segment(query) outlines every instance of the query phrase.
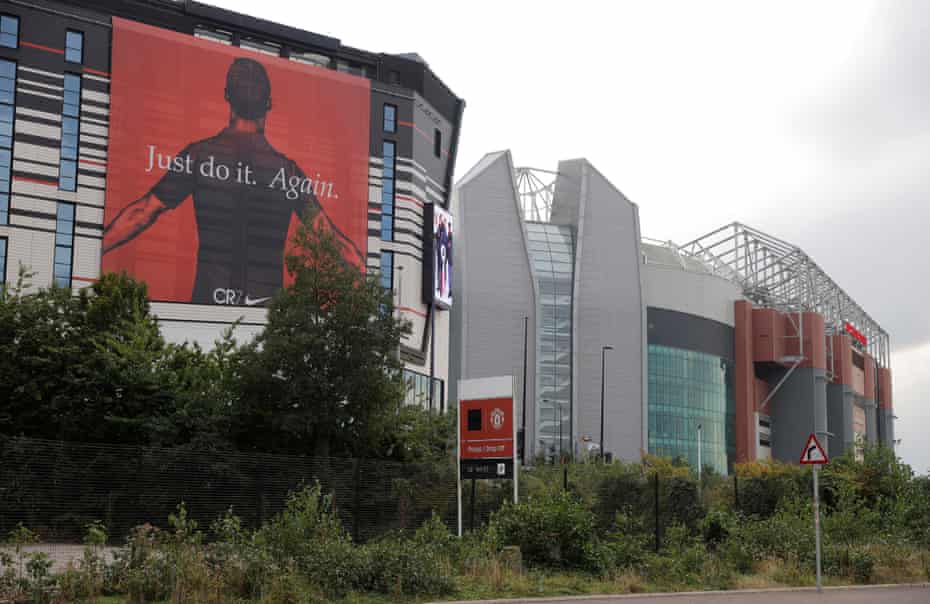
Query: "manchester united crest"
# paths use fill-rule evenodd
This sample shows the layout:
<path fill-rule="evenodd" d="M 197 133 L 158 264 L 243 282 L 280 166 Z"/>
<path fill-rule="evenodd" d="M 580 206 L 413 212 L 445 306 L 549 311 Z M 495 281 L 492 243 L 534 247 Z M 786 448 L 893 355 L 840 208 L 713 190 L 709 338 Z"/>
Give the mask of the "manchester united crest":
<path fill-rule="evenodd" d="M 500 408 L 496 408 L 491 411 L 490 417 L 490 422 L 493 429 L 498 430 L 502 430 L 504 423 L 504 413 Z"/>

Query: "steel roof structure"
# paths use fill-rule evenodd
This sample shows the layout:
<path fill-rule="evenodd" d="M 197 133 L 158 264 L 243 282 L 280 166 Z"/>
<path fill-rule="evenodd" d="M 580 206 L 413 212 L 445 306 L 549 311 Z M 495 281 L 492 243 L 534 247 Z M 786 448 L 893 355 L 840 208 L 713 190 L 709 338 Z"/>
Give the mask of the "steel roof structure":
<path fill-rule="evenodd" d="M 535 222 L 548 222 L 551 214 L 554 195 L 555 180 L 558 173 L 551 171 L 526 167 L 518 167 L 513 170 L 517 190 L 525 220 Z"/>
<path fill-rule="evenodd" d="M 883 367 L 890 367 L 890 335 L 860 306 L 809 256 L 799 247 L 736 221 L 683 245 L 643 238 L 643 243 L 653 246 L 652 256 L 659 247 L 665 247 L 685 270 L 703 270 L 728 280 L 740 286 L 746 299 L 761 307 L 775 308 L 784 312 L 815 312 L 823 315 L 828 335 L 846 333 L 847 322 L 867 338 L 867 352 Z M 515 168 L 514 177 L 525 220 L 539 222 L 549 222 L 558 172 L 525 167 Z"/>
<path fill-rule="evenodd" d="M 823 269 L 799 247 L 741 223 L 734 222 L 681 246 L 676 246 L 679 254 L 702 261 L 711 273 L 725 278 L 741 286 L 746 298 L 758 305 L 788 312 L 806 311 L 820 313 L 824 318 L 828 333 L 838 334 L 846 332 L 847 322 L 867 337 L 867 350 L 880 366 L 888 367 L 890 360 L 890 342 L 888 333 L 835 282 L 831 279 Z"/>

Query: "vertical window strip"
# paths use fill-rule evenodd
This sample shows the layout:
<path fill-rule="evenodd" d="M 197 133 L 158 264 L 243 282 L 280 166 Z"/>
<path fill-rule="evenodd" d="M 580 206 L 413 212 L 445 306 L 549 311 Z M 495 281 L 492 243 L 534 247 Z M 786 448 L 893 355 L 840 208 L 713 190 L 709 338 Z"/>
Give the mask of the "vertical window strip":
<path fill-rule="evenodd" d="M 70 288 L 72 280 L 73 246 L 74 238 L 75 213 L 76 209 L 74 203 L 59 202 L 57 208 L 53 276 L 55 284 L 60 287 Z"/>
<path fill-rule="evenodd" d="M 393 252 L 388 251 L 384 251 L 381 253 L 380 266 L 380 278 L 382 288 L 386 290 L 393 290 L 393 266 L 394 256 Z"/>
<path fill-rule="evenodd" d="M 72 30 L 66 31 L 65 58 L 66 62 L 81 64 L 83 63 L 83 53 L 84 33 Z"/>
<path fill-rule="evenodd" d="M 0 224 L 9 224 L 9 211 L 11 187 L 12 147 L 13 143 L 15 94 L 17 71 L 16 63 L 6 60 L 0 60 Z"/>
<path fill-rule="evenodd" d="M 7 250 L 8 249 L 7 240 L 6 238 L 0 238 L 0 286 L 5 285 L 6 281 Z"/>
<path fill-rule="evenodd" d="M 390 141 L 384 141 L 383 146 L 382 200 L 381 211 L 381 239 L 387 241 L 393 240 L 394 232 L 395 183 L 395 172 L 396 146 L 394 142 Z"/>
<path fill-rule="evenodd" d="M 80 126 L 80 108 L 82 84 L 80 75 L 69 73 L 64 75 L 64 91 L 62 113 L 60 169 L 59 180 L 59 189 L 69 191 L 76 191 L 77 185 L 77 169 Z"/>
<path fill-rule="evenodd" d="M 19 18 L 11 15 L 0 15 L 0 47 L 13 48 L 18 48 Z"/>
<path fill-rule="evenodd" d="M 397 109 L 396 106 L 389 104 L 385 104 L 383 108 L 383 128 L 385 132 L 392 133 L 396 133 L 396 113 Z"/>

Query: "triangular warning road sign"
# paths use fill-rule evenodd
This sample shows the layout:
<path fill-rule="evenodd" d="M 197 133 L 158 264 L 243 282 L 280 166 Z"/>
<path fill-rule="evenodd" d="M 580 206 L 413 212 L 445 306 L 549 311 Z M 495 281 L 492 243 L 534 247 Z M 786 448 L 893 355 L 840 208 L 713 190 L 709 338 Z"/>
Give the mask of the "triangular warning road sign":
<path fill-rule="evenodd" d="M 821 465 L 829 462 L 828 456 L 819 442 L 815 434 L 811 433 L 809 437 L 806 445 L 801 455 L 800 464 L 805 465 Z"/>

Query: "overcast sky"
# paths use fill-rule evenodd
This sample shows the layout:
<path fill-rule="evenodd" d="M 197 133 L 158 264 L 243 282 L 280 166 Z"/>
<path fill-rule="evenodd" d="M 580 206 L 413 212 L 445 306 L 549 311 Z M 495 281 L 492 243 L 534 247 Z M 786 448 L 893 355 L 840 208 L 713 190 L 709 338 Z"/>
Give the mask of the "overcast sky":
<path fill-rule="evenodd" d="M 740 221 L 801 246 L 891 334 L 899 454 L 919 472 L 930 471 L 930 332 L 930 256 L 923 246 L 930 201 L 930 2 L 921 0 L 869 1 L 768 1 L 509 2 L 474 0 L 459 3 L 391 2 L 296 3 L 285 0 L 207 0 L 217 5 L 342 39 L 342 43 L 377 52 L 419 52 L 447 85 L 467 102 L 457 168 L 461 176 L 486 152 L 510 148 L 517 164 L 555 170 L 557 160 L 585 156 L 640 208 L 643 235 L 683 243 L 730 222 Z"/>

